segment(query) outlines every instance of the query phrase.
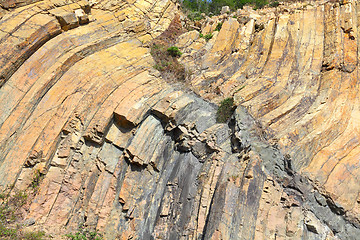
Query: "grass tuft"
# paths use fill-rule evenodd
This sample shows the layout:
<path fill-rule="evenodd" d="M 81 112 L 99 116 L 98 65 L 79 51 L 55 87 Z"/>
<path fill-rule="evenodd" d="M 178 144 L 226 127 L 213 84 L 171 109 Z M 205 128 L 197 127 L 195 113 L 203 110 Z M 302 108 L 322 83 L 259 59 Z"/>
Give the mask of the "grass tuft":
<path fill-rule="evenodd" d="M 0 239 L 13 240 L 11 239 L 24 240 L 43 240 L 45 236 L 45 233 L 41 231 L 27 232 L 22 229 L 22 225 L 17 223 L 22 219 L 22 210 L 25 204 L 26 205 L 28 200 L 28 196 L 26 192 L 18 191 L 13 194 L 0 193 L 0 201 L 1 199 L 0 207 Z"/>
<path fill-rule="evenodd" d="M 74 233 L 70 233 L 65 235 L 69 240 L 101 240 L 103 239 L 101 234 L 96 231 L 93 232 L 86 229 L 80 228 L 78 232 Z"/>
<path fill-rule="evenodd" d="M 204 35 L 201 33 L 199 33 L 199 37 L 202 38 L 204 38 L 206 41 L 207 43 L 213 36 L 213 34 L 211 33 L 207 33 L 209 34 Z"/>
<path fill-rule="evenodd" d="M 214 31 L 220 31 L 222 27 L 223 23 L 221 22 L 219 22 L 216 27 Z M 235 17 L 236 19 L 236 16 Z"/>
<path fill-rule="evenodd" d="M 170 46 L 172 47 L 167 48 L 167 52 L 171 55 L 169 56 L 175 57 L 179 57 L 183 54 L 182 53 L 178 48 L 179 47 L 174 46 Z"/>
<path fill-rule="evenodd" d="M 217 111 L 216 117 L 216 121 L 219 123 L 226 123 L 231 117 L 235 109 L 234 103 L 234 99 L 232 98 L 227 98 L 222 101 L 221 102 L 219 107 Z"/>

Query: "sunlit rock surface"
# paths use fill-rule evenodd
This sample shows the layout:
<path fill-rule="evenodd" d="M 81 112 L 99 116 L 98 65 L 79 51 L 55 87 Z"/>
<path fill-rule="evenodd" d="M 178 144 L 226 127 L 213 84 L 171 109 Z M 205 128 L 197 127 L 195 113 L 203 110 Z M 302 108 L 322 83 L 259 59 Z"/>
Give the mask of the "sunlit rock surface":
<path fill-rule="evenodd" d="M 189 27 L 176 1 L 123 1 L 119 0 L 79 1 L 14 1 L 1 5 L 0 16 L 0 189 L 8 191 L 24 190 L 33 192 L 24 219 L 34 221 L 28 230 L 43 230 L 60 240 L 65 233 L 76 231 L 81 226 L 104 233 L 104 239 L 358 239 L 360 235 L 359 132 L 358 61 L 359 7 L 358 1 L 296 3 L 255 11 L 250 8 L 200 21 L 201 33 L 214 35 L 207 43 L 195 30 L 187 31 L 176 39 L 175 45 L 184 53 L 179 60 L 191 74 L 186 83 L 166 82 L 154 67 L 155 62 L 150 53 L 151 41 L 166 30 L 177 14 L 185 27 Z M 217 104 L 225 98 L 233 96 L 237 107 L 229 124 L 216 123 Z M 33 178 L 40 171 L 41 181 L 38 189 L 31 189 Z M 221 31 L 214 31 L 220 21 L 222 25 Z"/>

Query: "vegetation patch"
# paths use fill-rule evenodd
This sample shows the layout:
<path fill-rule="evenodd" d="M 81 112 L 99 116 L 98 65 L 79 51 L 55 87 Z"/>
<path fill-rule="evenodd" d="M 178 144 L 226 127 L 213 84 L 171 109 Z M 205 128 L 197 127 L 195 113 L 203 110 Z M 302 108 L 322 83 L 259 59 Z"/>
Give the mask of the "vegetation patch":
<path fill-rule="evenodd" d="M 31 187 L 35 193 L 36 191 L 37 193 L 38 188 L 39 190 L 40 183 L 43 178 L 43 176 L 38 168 L 34 173 L 33 178 L 31 183 Z"/>
<path fill-rule="evenodd" d="M 181 51 L 175 46 L 169 47 L 163 46 L 165 45 L 160 45 L 154 44 L 151 49 L 151 53 L 156 63 L 153 67 L 157 70 L 161 72 L 163 78 L 168 81 L 185 81 L 186 77 L 186 72 L 184 66 L 178 62 L 177 58 L 182 55 Z"/>
<path fill-rule="evenodd" d="M 272 7 L 277 7 L 281 4 L 277 1 L 274 1 L 270 3 L 269 6 Z"/>
<path fill-rule="evenodd" d="M 200 31 L 199 36 L 200 38 L 204 38 L 206 41 L 207 43 L 213 36 L 213 34 L 211 33 L 207 33 L 209 34 L 203 35 Z"/>
<path fill-rule="evenodd" d="M 203 16 L 201 16 L 201 12 L 195 11 L 190 11 L 187 15 L 188 19 L 192 21 L 199 21 L 203 19 Z"/>
<path fill-rule="evenodd" d="M 6 193 L 0 193 L 0 239 L 9 240 L 17 239 L 18 240 L 43 240 L 45 236 L 45 233 L 41 231 L 28 232 L 23 229 L 23 225 L 19 224 L 19 221 L 23 218 L 22 214 L 24 206 L 28 203 L 28 194 L 22 191 L 18 191 L 12 194 Z"/>
<path fill-rule="evenodd" d="M 207 43 L 213 36 L 213 34 L 211 33 L 207 33 L 209 34 L 203 35 L 201 32 L 199 35 L 200 38 L 204 38 L 206 41 Z"/>
<path fill-rule="evenodd" d="M 189 15 L 193 18 L 188 18 L 194 21 L 197 16 L 200 20 L 201 13 L 206 13 L 204 14 L 210 15 L 215 14 L 215 15 L 219 14 L 223 6 L 229 6 L 231 10 L 240 9 L 247 5 L 253 6 L 254 9 L 259 9 L 269 5 L 272 7 L 278 6 L 279 2 L 275 0 L 214 0 L 210 1 L 206 0 L 184 0 L 180 2 L 184 10 L 190 12 Z"/>
<path fill-rule="evenodd" d="M 232 98 L 227 98 L 222 101 L 221 102 L 219 107 L 217 111 L 216 117 L 216 121 L 219 123 L 224 123 L 228 122 L 228 121 L 232 115 L 235 109 L 234 103 L 234 99 Z"/>
<path fill-rule="evenodd" d="M 153 40 L 151 47 L 151 54 L 155 62 L 154 68 L 160 72 L 164 80 L 168 82 L 185 82 L 190 74 L 185 68 L 178 60 L 178 59 L 182 54 L 178 47 L 174 45 L 178 36 L 185 32 L 181 25 L 180 16 L 176 16 L 170 24 L 167 30 L 164 31 L 160 36 Z"/>
<path fill-rule="evenodd" d="M 221 22 L 219 22 L 216 27 L 214 31 L 220 31 L 222 27 L 223 23 Z M 236 16 L 235 17 L 236 19 Z"/>
<path fill-rule="evenodd" d="M 21 239 L 26 240 L 40 240 L 44 239 L 45 235 L 45 233 L 41 231 L 37 231 L 35 232 L 27 232 L 23 233 L 23 238 Z"/>
<path fill-rule="evenodd" d="M 78 232 L 74 233 L 70 233 L 65 235 L 69 240 L 103 240 L 102 235 L 96 231 L 93 232 L 83 228 L 80 228 Z"/>
<path fill-rule="evenodd" d="M 170 55 L 170 56 L 175 57 L 179 57 L 183 54 L 182 53 L 178 48 L 179 47 L 174 46 L 172 46 L 168 48 L 167 51 Z"/>

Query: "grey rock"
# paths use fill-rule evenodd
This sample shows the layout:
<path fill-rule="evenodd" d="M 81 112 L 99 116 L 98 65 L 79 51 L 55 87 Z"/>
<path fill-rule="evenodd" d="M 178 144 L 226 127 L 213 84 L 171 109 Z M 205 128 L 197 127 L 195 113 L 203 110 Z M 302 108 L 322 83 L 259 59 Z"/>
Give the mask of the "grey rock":
<path fill-rule="evenodd" d="M 22 223 L 26 226 L 31 226 L 35 224 L 36 222 L 34 218 L 30 218 L 28 219 L 27 219 Z"/>

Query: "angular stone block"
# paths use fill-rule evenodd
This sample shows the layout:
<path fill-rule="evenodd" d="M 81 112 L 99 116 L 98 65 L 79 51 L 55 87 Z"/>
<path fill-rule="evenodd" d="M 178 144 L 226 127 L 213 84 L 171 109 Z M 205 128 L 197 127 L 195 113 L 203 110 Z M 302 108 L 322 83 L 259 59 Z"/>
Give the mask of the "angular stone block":
<path fill-rule="evenodd" d="M 77 17 L 76 17 L 75 13 L 71 12 L 61 11 L 63 10 L 56 11 L 56 8 L 55 10 L 51 12 L 56 17 L 60 24 L 62 29 L 66 31 L 74 28 L 79 26 L 79 22 Z"/>
<path fill-rule="evenodd" d="M 85 13 L 83 9 L 76 9 L 74 12 L 76 17 L 77 17 L 78 20 L 80 25 L 87 24 L 89 22 L 89 18 L 87 14 Z"/>

